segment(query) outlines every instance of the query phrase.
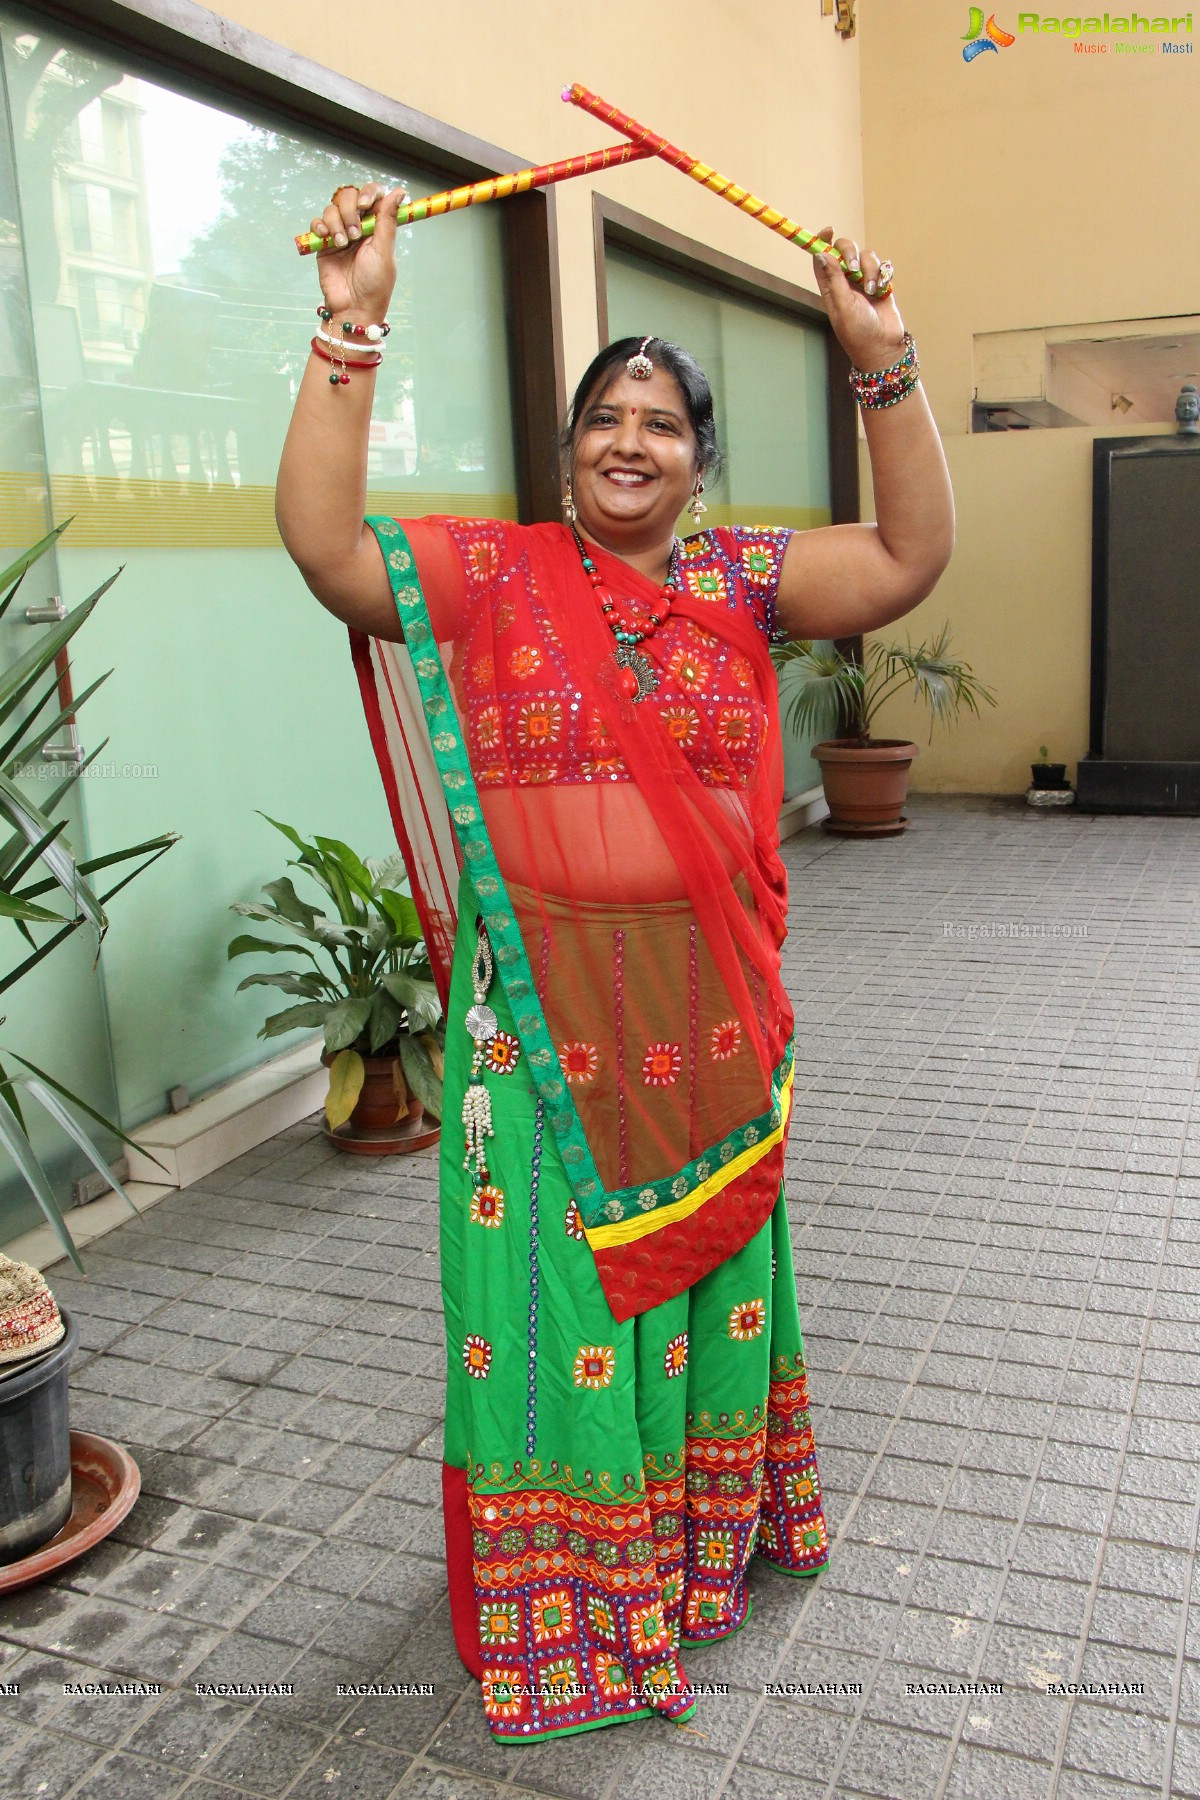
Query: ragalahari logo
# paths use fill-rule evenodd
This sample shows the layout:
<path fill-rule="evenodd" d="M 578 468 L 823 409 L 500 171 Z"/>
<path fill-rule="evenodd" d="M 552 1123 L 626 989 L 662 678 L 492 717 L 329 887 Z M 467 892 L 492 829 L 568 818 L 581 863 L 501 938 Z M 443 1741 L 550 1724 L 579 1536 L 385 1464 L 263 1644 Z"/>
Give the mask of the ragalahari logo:
<path fill-rule="evenodd" d="M 1012 46 L 1016 38 L 997 25 L 994 15 L 988 17 L 985 24 L 983 7 L 972 5 L 969 10 L 969 30 L 964 36 L 963 59 L 969 64 L 985 51 L 994 51 Z"/>

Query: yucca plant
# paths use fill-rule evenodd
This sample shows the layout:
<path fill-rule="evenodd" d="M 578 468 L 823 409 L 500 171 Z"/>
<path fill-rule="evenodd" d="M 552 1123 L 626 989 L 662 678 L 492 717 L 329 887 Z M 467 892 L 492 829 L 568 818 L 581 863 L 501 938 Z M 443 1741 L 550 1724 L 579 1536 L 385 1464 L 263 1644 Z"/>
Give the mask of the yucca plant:
<path fill-rule="evenodd" d="M 96 961 L 108 923 L 105 904 L 177 841 L 177 833 L 162 834 L 137 845 L 80 861 L 65 834 L 66 819 L 53 817 L 87 767 L 106 746 L 107 738 L 86 758 L 74 765 L 37 805 L 17 786 L 17 773 L 28 768 L 54 733 L 70 722 L 111 671 L 101 676 L 67 707 L 53 707 L 60 693 L 56 658 L 83 625 L 115 578 L 115 574 L 48 630 L 0 678 L 0 814 L 13 829 L 0 851 L 0 916 L 11 919 L 30 950 L 0 981 L 0 995 L 9 990 L 77 930 L 89 925 L 97 934 Z M 63 1103 L 68 1102 L 126 1144 L 149 1155 L 117 1125 L 17 1051 L 0 1049 L 0 1140 L 76 1268 L 83 1267 L 49 1180 L 32 1146 L 16 1090 L 22 1087 L 77 1144 L 97 1171 L 137 1214 L 93 1139 Z M 56 543 L 68 519 L 0 572 L 0 619 L 7 613 L 28 570 Z M 103 870 L 134 861 L 139 864 L 101 894 L 88 879 Z M 40 902 L 57 891 L 65 897 L 66 910 L 56 910 Z M 59 926 L 39 945 L 30 927 Z M 10 1061 L 21 1065 L 11 1076 L 4 1065 Z"/>
<path fill-rule="evenodd" d="M 817 650 L 811 640 L 793 640 L 772 650 L 785 698 L 784 721 L 800 735 L 820 738 L 834 736 L 866 748 L 871 742 L 870 726 L 885 700 L 908 685 L 914 686 L 914 701 L 926 703 L 930 710 L 930 741 L 937 722 L 953 723 L 963 705 L 978 716 L 980 700 L 996 705 L 995 695 L 978 681 L 967 664 L 950 655 L 950 629 L 948 621 L 933 641 L 913 647 L 908 637 L 903 648 L 869 639 L 862 665 L 836 650 Z"/>
<path fill-rule="evenodd" d="M 241 934 L 229 943 L 227 955 L 293 953 L 312 966 L 281 973 L 255 973 L 240 981 L 237 991 L 261 984 L 296 997 L 298 1003 L 268 1017 L 258 1034 L 266 1039 L 302 1027 L 321 1027 L 330 1064 L 330 1086 L 324 1109 L 332 1130 L 348 1120 L 364 1086 L 364 1057 L 397 1057 L 407 1086 L 434 1119 L 441 1118 L 444 1026 L 417 910 L 409 894 L 401 856 L 362 859 L 341 840 L 318 835 L 309 843 L 291 827 L 261 814 L 301 852 L 287 864 L 305 871 L 336 909 L 334 919 L 299 896 L 287 875 L 263 886 L 267 902 L 236 902 L 230 910 L 288 933 L 284 940 Z"/>

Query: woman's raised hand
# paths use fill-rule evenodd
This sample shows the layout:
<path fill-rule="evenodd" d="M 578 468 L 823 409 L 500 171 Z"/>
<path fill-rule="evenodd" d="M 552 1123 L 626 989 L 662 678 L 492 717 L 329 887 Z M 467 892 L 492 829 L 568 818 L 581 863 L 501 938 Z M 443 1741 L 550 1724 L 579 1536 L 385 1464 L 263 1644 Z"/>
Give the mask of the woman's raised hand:
<path fill-rule="evenodd" d="M 858 244 L 847 237 L 834 237 L 833 226 L 826 226 L 818 234 L 826 243 L 832 243 L 849 268 L 861 268 L 863 282 L 852 282 L 833 254 L 814 256 L 814 267 L 819 291 L 826 300 L 830 324 L 854 366 L 865 371 L 893 365 L 902 353 L 904 326 L 892 293 L 878 298 L 881 261 L 872 250 L 860 255 Z"/>
<path fill-rule="evenodd" d="M 310 230 L 333 240 L 330 248 L 317 253 L 317 268 L 325 303 L 336 317 L 353 314 L 356 322 L 379 323 L 384 319 L 396 279 L 395 250 L 396 218 L 399 206 L 408 198 L 402 188 L 388 190 L 373 182 L 360 189 L 348 184 L 338 188 L 322 214 L 311 219 Z M 377 220 L 372 236 L 362 237 L 360 219 L 373 213 Z"/>

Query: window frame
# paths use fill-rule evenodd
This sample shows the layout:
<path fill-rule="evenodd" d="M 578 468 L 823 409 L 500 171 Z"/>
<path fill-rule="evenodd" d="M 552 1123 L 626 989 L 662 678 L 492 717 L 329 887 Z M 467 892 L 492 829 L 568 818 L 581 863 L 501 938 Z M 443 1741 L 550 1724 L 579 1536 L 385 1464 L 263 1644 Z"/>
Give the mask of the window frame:
<path fill-rule="evenodd" d="M 820 325 L 827 335 L 827 394 L 829 435 L 831 523 L 858 523 L 860 516 L 858 445 L 858 409 L 848 382 L 850 362 L 830 327 L 826 306 L 820 295 L 687 237 L 596 192 L 593 196 L 593 232 L 599 342 L 605 346 L 610 340 L 608 312 L 607 250 L 610 245 L 742 299 L 748 299 L 779 313 Z"/>
<path fill-rule="evenodd" d="M 497 147 L 352 80 L 276 42 L 229 21 L 190 0 L 77 0 L 40 0 L 37 5 L 13 4 L 5 9 L 32 30 L 59 29 L 101 54 L 120 57 L 131 72 L 168 83 L 184 94 L 238 110 L 254 124 L 330 133 L 346 146 L 361 146 L 367 158 L 392 156 L 430 174 L 432 191 L 530 165 L 531 160 Z M 513 426 L 518 516 L 525 523 L 559 518 L 561 511 L 556 443 L 566 395 L 555 204 L 552 189 L 507 198 L 502 207 L 509 377 Z"/>

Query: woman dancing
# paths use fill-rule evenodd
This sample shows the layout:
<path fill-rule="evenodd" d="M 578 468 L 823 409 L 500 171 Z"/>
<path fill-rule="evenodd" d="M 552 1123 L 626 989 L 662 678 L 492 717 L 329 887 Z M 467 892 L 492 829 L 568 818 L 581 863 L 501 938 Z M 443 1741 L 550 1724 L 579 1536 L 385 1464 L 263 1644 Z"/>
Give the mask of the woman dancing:
<path fill-rule="evenodd" d="M 607 346 L 580 379 L 563 438 L 565 523 L 526 525 L 454 518 L 363 521 L 374 362 L 393 284 L 397 190 L 343 187 L 311 226 L 334 241 L 318 261 L 325 310 L 281 460 L 276 511 L 284 542 L 318 601 L 359 633 L 407 645 L 410 719 L 452 822 L 461 873 L 448 1010 L 441 1171 L 441 1248 L 448 1370 L 444 1494 L 451 1609 L 459 1655 L 479 1680 L 493 1736 L 522 1743 L 658 1713 L 680 1721 L 694 1710 L 680 1651 L 728 1636 L 747 1621 L 752 1553 L 786 1575 L 812 1577 L 828 1560 L 782 1181 L 792 1082 L 792 1012 L 779 975 L 788 890 L 777 847 L 783 759 L 770 640 L 849 636 L 898 618 L 929 593 L 950 556 L 954 514 L 945 461 L 885 268 L 868 252 L 853 286 L 833 255 L 813 259 L 832 327 L 851 361 L 871 458 L 877 522 L 809 530 L 714 528 L 676 539 L 674 521 L 719 469 L 709 382 L 687 352 L 652 335 Z M 835 248 L 857 267 L 858 245 L 840 237 Z"/>

